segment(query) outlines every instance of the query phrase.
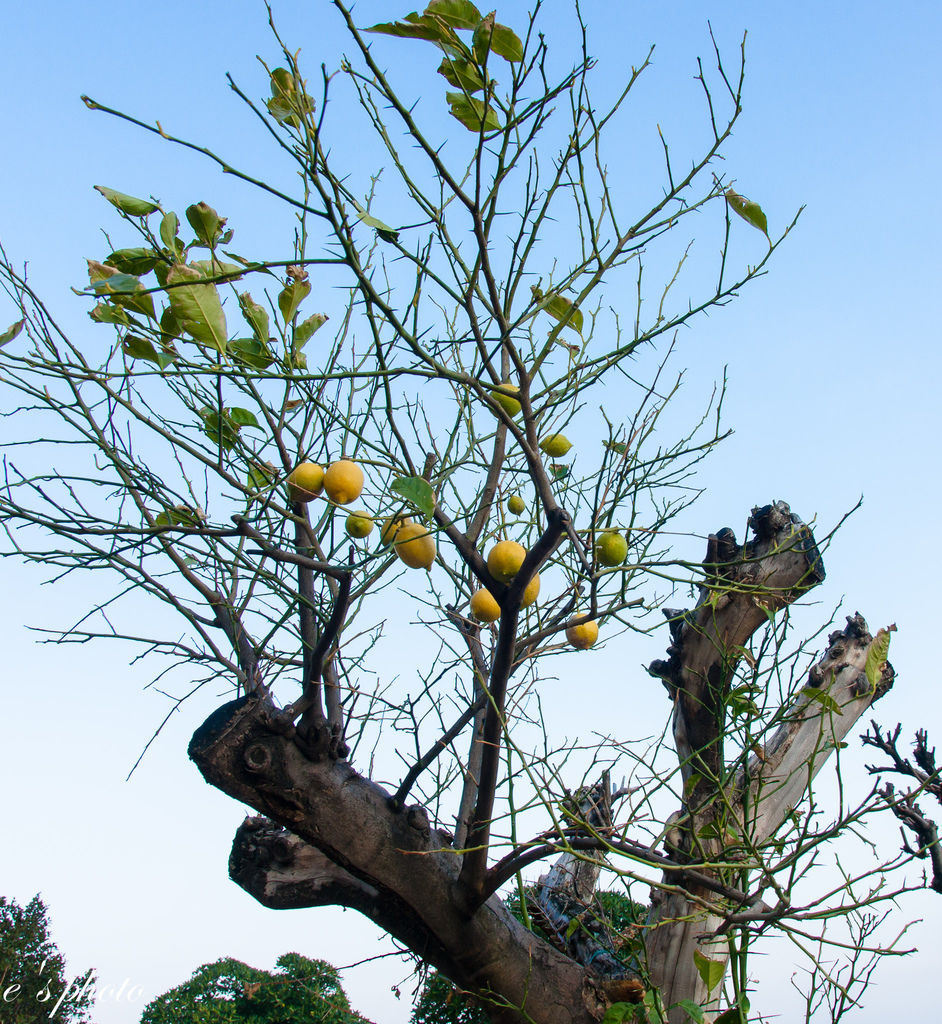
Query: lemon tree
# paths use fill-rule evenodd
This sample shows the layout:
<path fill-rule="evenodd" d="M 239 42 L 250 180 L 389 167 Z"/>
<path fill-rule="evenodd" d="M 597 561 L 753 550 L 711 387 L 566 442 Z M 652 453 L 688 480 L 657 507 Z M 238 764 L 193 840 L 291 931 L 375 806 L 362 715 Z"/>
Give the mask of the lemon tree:
<path fill-rule="evenodd" d="M 658 382 L 690 331 L 760 277 L 795 221 L 764 211 L 721 158 L 743 108 L 742 56 L 696 65 L 695 102 L 708 98 L 704 136 L 650 136 L 665 176 L 632 168 L 631 203 L 615 188 L 624 168 L 607 167 L 605 140 L 630 122 L 637 83 L 654 75 L 650 52 L 638 51 L 620 89 L 595 100 L 590 30 L 574 4 L 569 37 L 547 39 L 540 9 L 481 11 L 469 0 L 433 0 L 424 9 L 365 26 L 343 0 L 332 9 L 349 34 L 349 54 L 321 54 L 308 66 L 274 35 L 263 58 L 263 81 L 236 90 L 267 127 L 280 184 L 260 180 L 237 160 L 85 97 L 86 106 L 206 156 L 263 198 L 272 224 L 284 224 L 282 251 L 251 252 L 240 210 L 221 210 L 156 172 L 147 197 L 97 186 L 108 228 L 89 242 L 87 281 L 76 282 L 90 318 L 88 334 L 62 331 L 11 258 L 0 262 L 13 312 L 0 338 L 0 378 L 12 431 L 34 423 L 35 444 L 7 435 L 0 519 L 12 551 L 61 573 L 113 579 L 116 591 L 65 628 L 73 642 L 113 636 L 139 643 L 195 711 L 210 717 L 194 734 L 189 754 L 211 784 L 260 812 L 237 835 L 230 871 L 256 897 L 271 906 L 337 904 L 357 908 L 509 1023 L 628 1021 L 747 1020 L 754 933 L 776 928 L 827 944 L 862 905 L 839 886 L 812 916 L 794 888 L 823 843 L 854 833 L 881 802 L 877 795 L 817 833 L 807 828 L 813 777 L 892 678 L 886 629 L 875 639 L 856 617 L 810 669 L 803 646 L 784 645 L 789 606 L 825 579 L 813 531 L 780 500 L 752 508 L 747 540 L 723 528 L 710 535 L 705 557 L 687 546 L 692 473 L 722 437 L 719 388 L 691 415 L 663 416 L 673 391 Z M 609 885 L 650 903 L 641 937 L 614 934 L 599 891 Z M 622 710 L 629 675 L 633 702 L 661 700 L 672 740 L 632 748 L 635 715 Z M 699 251 L 720 253 L 699 294 L 680 293 L 694 231 Z M 590 738 L 544 733 L 586 702 L 605 708 Z M 128 596 L 147 597 L 178 615 L 183 632 L 141 615 Z M 530 882 L 517 922 L 499 894 Z M 640 674 L 633 669 L 646 642 L 668 652 Z M 616 955 L 630 937 L 637 955 Z M 619 699 L 604 696 L 617 674 Z M 213 706 L 226 683 L 232 700 Z"/>

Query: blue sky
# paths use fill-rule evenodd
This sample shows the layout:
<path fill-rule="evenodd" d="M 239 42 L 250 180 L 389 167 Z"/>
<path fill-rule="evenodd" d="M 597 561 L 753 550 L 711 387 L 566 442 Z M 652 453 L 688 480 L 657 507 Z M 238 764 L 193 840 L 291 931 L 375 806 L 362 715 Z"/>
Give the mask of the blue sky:
<path fill-rule="evenodd" d="M 942 13 L 935 3 L 771 3 L 608 4 L 586 0 L 591 51 L 599 56 L 598 89 L 603 94 L 656 43 L 655 58 L 608 158 L 628 194 L 649 175 L 658 122 L 679 152 L 704 115 L 694 76 L 696 56 L 711 56 L 707 20 L 731 64 L 744 29 L 748 29 L 745 111 L 726 152 L 726 172 L 766 210 L 773 231 L 806 205 L 798 226 L 764 277 L 731 306 L 697 322 L 680 340 L 694 399 L 729 367 L 725 421 L 736 433 L 700 471 L 705 493 L 690 528 L 702 532 L 742 524 L 752 505 L 783 497 L 803 516 L 830 528 L 862 493 L 866 501 L 830 547 L 824 605 L 859 609 L 874 626 L 898 623 L 892 656 L 900 681 L 878 709 L 882 721 L 942 736 L 930 643 L 940 559 L 934 535 L 938 523 L 940 331 L 931 296 L 938 292 L 940 196 L 934 180 L 941 160 L 938 119 L 942 95 L 937 53 Z M 141 689 L 151 677 L 126 651 L 39 647 L 23 626 L 70 620 L 85 596 L 79 584 L 42 589 L 39 571 L 4 562 L 6 755 L 24 774 L 4 773 L 3 802 L 15 838 L 0 853 L 4 894 L 25 900 L 40 889 L 50 904 L 57 939 L 76 971 L 93 964 L 106 984 L 130 978 L 150 997 L 185 978 L 198 964 L 228 954 L 265 967 L 288 948 L 346 965 L 389 948 L 354 914 L 266 912 L 228 882 L 224 868 L 239 809 L 202 783 L 183 755 L 186 741 L 207 706 L 176 714 L 131 782 L 123 777 L 162 716 L 162 703 Z M 266 88 L 255 54 L 277 59 L 260 3 L 170 0 L 156 7 L 99 8 L 59 2 L 18 6 L 4 14 L 6 53 L 1 72 L 0 138 L 5 139 L 0 237 L 11 259 L 29 261 L 31 280 L 71 331 L 88 331 L 83 304 L 68 291 L 84 282 L 84 258 L 106 251 L 97 229 L 110 218 L 94 184 L 161 198 L 177 209 L 203 198 L 239 224 L 240 237 L 264 247 L 283 226 L 250 192 L 201 159 L 83 106 L 82 92 L 215 149 L 257 173 L 281 174 L 254 123 L 225 85 L 227 70 L 254 96 Z M 902 911 L 927 920 L 907 937 L 928 955 L 887 965 L 857 1021 L 883 1021 L 891 1009 L 922 1017 L 937 1001 L 931 986 L 919 980 L 942 936 L 942 901 L 927 899 Z M 338 18 L 327 0 L 273 5 L 288 45 L 301 47 L 310 75 L 346 48 Z M 389 990 L 408 970 L 385 961 L 345 976 L 354 1006 L 384 1024 L 407 1020 L 408 995 L 398 1002 Z M 421 91 L 414 51 L 407 43 L 384 45 L 405 89 Z M 565 3 L 546 4 L 545 31 L 552 47 L 565 50 Z M 101 1005 L 99 1024 L 131 1024 L 144 1001 Z M 398 16 L 407 11 L 366 1 L 359 6 L 361 25 Z M 524 6 L 509 2 L 497 17 L 513 26 Z M 658 638 L 632 656 L 638 664 L 658 656 Z M 359 139 L 338 137 L 337 146 L 356 150 Z M 737 244 L 762 248 L 745 230 Z M 699 541 L 683 554 L 700 557 Z"/>

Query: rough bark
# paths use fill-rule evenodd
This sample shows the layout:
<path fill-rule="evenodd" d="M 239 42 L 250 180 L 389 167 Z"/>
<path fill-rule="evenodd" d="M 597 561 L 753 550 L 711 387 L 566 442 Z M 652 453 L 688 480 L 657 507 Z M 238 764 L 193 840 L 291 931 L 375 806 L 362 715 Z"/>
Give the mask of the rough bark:
<path fill-rule="evenodd" d="M 193 735 L 189 753 L 208 782 L 274 820 L 317 849 L 346 874 L 330 869 L 315 884 L 317 903 L 326 899 L 332 888 L 346 905 L 357 907 L 464 988 L 497 1007 L 493 1020 L 526 1020 L 541 1024 L 594 1024 L 604 1011 L 605 997 L 595 976 L 520 925 L 494 896 L 471 914 L 457 879 L 462 862 L 442 834 L 431 829 L 424 809 L 415 806 L 393 811 L 389 793 L 356 773 L 346 761 L 310 758 L 271 707 L 250 696 L 223 706 Z M 243 867 L 240 884 L 269 901 L 304 899 L 288 877 L 281 886 L 264 882 L 266 872 Z M 280 849 L 282 860 L 295 851 L 289 838 Z"/>
<path fill-rule="evenodd" d="M 725 703 L 733 673 L 749 636 L 775 612 L 824 579 L 823 565 L 810 531 L 782 502 L 753 511 L 754 540 L 740 548 L 729 529 L 711 537 L 706 563 L 707 581 L 694 611 L 674 614 L 669 662 L 655 662 L 649 671 L 665 680 L 674 702 L 673 728 L 686 797 L 667 834 L 667 848 L 674 856 L 695 863 L 736 859 L 730 848 L 757 847 L 774 834 L 832 752 L 866 709 L 892 683 L 892 669 L 887 666 L 881 685 L 874 689 L 863 671 L 872 638 L 860 615 L 848 620 L 848 629 L 831 635 L 827 654 L 811 669 L 808 687 L 783 714 L 783 722 L 763 751 L 755 755 L 738 777 L 729 770 L 724 757 Z M 682 891 L 662 891 L 654 896 L 646 945 L 649 975 L 667 1008 L 686 998 L 716 1011 L 719 1007 L 719 989 L 710 997 L 696 967 L 694 951 L 725 964 L 727 955 L 723 910 L 703 887 L 687 884 Z M 689 1017 L 677 1006 L 667 1014 L 671 1024 L 683 1024 Z"/>
<path fill-rule="evenodd" d="M 338 747 L 254 695 L 221 707 L 194 735 L 189 752 L 208 782 L 271 819 L 248 819 L 238 832 L 230 862 L 230 875 L 264 905 L 281 908 L 337 904 L 361 911 L 426 962 L 490 1006 L 493 1021 L 517 1024 L 597 1024 L 611 1002 L 638 997 L 641 989 L 602 944 L 567 925 L 591 901 L 602 863 L 591 858 L 596 837 L 612 831 L 609 807 L 599 800 L 567 831 L 563 854 L 538 884 L 537 904 L 561 938 L 557 949 L 520 925 L 494 894 L 482 904 L 461 878 L 463 856 L 445 833 L 432 829 L 424 808 L 406 805 L 354 770 Z M 700 600 L 692 612 L 672 613 L 670 659 L 652 664 L 650 671 L 664 680 L 674 704 L 673 729 L 684 782 L 684 803 L 667 831 L 664 886 L 652 906 L 646 938 L 647 971 L 667 1007 L 682 999 L 709 1003 L 692 956 L 696 949 L 725 962 L 724 914 L 749 909 L 750 900 L 709 864 L 746 836 L 758 844 L 774 832 L 832 750 L 878 693 L 860 681 L 871 637 L 859 616 L 832 638 L 828 654 L 812 671 L 809 687 L 829 700 L 800 696 L 763 752 L 736 773 L 726 762 L 723 746 L 728 688 L 745 643 L 767 618 L 820 581 L 825 573 L 811 532 L 782 502 L 753 511 L 754 539 L 740 548 L 729 529 L 711 537 Z M 526 847 L 517 852 L 528 864 L 561 848 L 553 840 L 543 852 Z M 717 839 L 701 839 L 703 825 L 721 821 L 724 827 Z M 633 847 L 632 856 L 658 864 L 658 856 Z M 683 1010 L 670 1011 L 671 1024 L 687 1019 Z"/>

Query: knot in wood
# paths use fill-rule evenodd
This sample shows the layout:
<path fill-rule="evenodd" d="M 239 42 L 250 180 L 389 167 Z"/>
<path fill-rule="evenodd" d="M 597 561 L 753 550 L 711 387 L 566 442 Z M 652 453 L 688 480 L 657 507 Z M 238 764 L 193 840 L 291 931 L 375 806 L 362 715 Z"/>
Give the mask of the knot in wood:
<path fill-rule="evenodd" d="M 253 773 L 259 773 L 267 771 L 271 768 L 272 760 L 271 754 L 267 747 L 261 743 L 253 743 L 246 748 L 243 754 L 243 761 L 247 770 Z"/>
<path fill-rule="evenodd" d="M 420 833 L 424 838 L 430 838 L 431 834 L 430 824 L 427 812 L 424 808 L 419 805 L 411 805 L 406 812 L 406 820 L 409 826 Z"/>

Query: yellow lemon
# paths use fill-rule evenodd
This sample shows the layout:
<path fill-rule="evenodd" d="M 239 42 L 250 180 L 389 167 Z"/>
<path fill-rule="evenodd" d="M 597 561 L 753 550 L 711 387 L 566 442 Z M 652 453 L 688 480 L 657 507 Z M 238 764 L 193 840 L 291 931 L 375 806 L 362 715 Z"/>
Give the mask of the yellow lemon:
<path fill-rule="evenodd" d="M 423 525 L 416 523 L 408 523 L 401 526 L 395 534 L 395 552 L 408 567 L 430 569 L 434 562 L 436 555 L 436 543 L 434 538 Z"/>
<path fill-rule="evenodd" d="M 411 524 L 413 521 L 410 517 L 403 515 L 389 516 L 384 522 L 381 531 L 380 538 L 383 545 L 387 546 L 393 543 L 399 531 L 403 526 Z"/>
<path fill-rule="evenodd" d="M 482 622 L 493 622 L 500 618 L 501 610 L 499 604 L 490 592 L 486 588 L 481 588 L 473 593 L 470 600 L 470 611 L 472 616 Z"/>
<path fill-rule="evenodd" d="M 516 416 L 521 410 L 521 403 L 515 398 L 508 395 L 493 391 L 492 394 L 497 403 L 505 410 L 510 417 Z M 515 394 L 519 393 L 519 387 L 507 381 L 503 381 L 499 386 L 502 390 Z"/>
<path fill-rule="evenodd" d="M 527 585 L 522 596 L 521 603 L 521 608 L 525 608 L 532 604 L 538 596 L 540 591 L 540 575 L 536 573 Z"/>
<path fill-rule="evenodd" d="M 522 514 L 525 510 L 525 503 L 522 497 L 517 494 L 512 494 L 507 501 L 507 508 L 510 513 L 516 515 Z"/>
<path fill-rule="evenodd" d="M 562 434 L 551 434 L 541 439 L 539 445 L 542 451 L 552 458 L 558 458 L 566 455 L 572 447 L 571 442 Z"/>
<path fill-rule="evenodd" d="M 566 637 L 571 646 L 578 650 L 584 650 L 593 646 L 597 640 L 599 635 L 598 624 L 594 619 L 581 624 L 569 626 L 566 630 Z"/>
<path fill-rule="evenodd" d="M 628 551 L 628 543 L 625 537 L 616 531 L 606 531 L 597 538 L 596 545 L 596 559 L 602 565 L 609 567 L 621 565 L 627 557 Z"/>
<path fill-rule="evenodd" d="M 512 541 L 504 540 L 497 543 L 491 550 L 487 558 L 487 565 L 490 572 L 500 582 L 509 583 L 519 570 L 527 554 L 526 549 L 518 543 Z"/>
<path fill-rule="evenodd" d="M 366 511 L 358 510 L 349 515 L 346 520 L 345 527 L 347 534 L 354 538 L 361 539 L 367 537 L 373 529 L 374 525 L 373 519 Z"/>
<path fill-rule="evenodd" d="M 306 503 L 311 501 L 323 491 L 325 472 L 321 465 L 311 462 L 302 462 L 287 476 L 287 483 L 289 500 L 298 503 Z"/>
<path fill-rule="evenodd" d="M 335 503 L 343 505 L 348 504 L 357 499 L 362 491 L 364 483 L 364 473 L 357 464 L 349 460 L 341 460 L 329 465 L 324 475 L 323 485 L 328 497 Z"/>

